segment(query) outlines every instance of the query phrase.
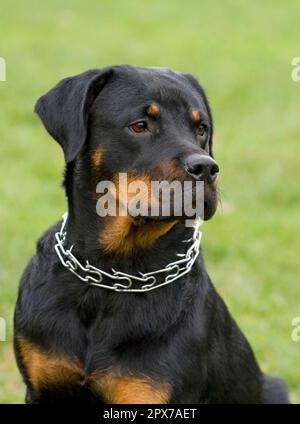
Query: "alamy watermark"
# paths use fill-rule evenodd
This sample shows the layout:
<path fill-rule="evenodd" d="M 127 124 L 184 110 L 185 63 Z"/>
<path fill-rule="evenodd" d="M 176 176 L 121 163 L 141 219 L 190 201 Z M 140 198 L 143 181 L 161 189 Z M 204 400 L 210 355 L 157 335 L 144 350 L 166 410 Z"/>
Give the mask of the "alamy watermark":
<path fill-rule="evenodd" d="M 294 317 L 291 323 L 294 328 L 292 331 L 291 336 L 292 340 L 295 342 L 299 342 L 300 340 L 300 317 Z"/>
<path fill-rule="evenodd" d="M 300 57 L 294 57 L 292 60 L 291 64 L 293 68 L 291 73 L 291 77 L 294 82 L 299 82 L 300 80 Z"/>
<path fill-rule="evenodd" d="M 4 58 L 0 57 L 0 81 L 6 81 L 6 62 Z"/>
<path fill-rule="evenodd" d="M 6 320 L 4 318 L 0 317 L 0 341 L 6 341 Z"/>
<path fill-rule="evenodd" d="M 107 216 L 129 216 L 133 218 L 142 217 L 158 218 L 177 217 L 186 217 L 186 226 L 190 226 L 190 220 L 197 216 L 203 219 L 204 213 L 204 181 L 181 181 L 175 180 L 170 182 L 165 180 L 157 181 L 143 178 L 131 180 L 126 173 L 119 173 L 117 183 L 107 180 L 99 182 L 96 188 L 96 193 L 100 195 L 96 205 L 97 214 L 102 217 Z"/>

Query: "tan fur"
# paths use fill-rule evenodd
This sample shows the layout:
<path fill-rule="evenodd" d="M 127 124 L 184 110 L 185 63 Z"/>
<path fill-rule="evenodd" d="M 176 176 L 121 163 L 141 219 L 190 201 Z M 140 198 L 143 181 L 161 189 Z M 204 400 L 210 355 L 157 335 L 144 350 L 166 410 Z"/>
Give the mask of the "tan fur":
<path fill-rule="evenodd" d="M 155 382 L 146 376 L 141 376 L 121 375 L 112 371 L 106 372 L 94 372 L 89 379 L 89 383 L 96 393 L 98 393 L 104 398 L 105 402 L 115 404 L 164 404 L 169 402 L 171 393 L 170 385 L 164 382 L 162 383 Z"/>
<path fill-rule="evenodd" d="M 154 102 L 152 105 L 151 103 L 147 109 L 147 114 L 152 117 L 154 118 L 159 116 L 159 109 L 158 104 L 157 106 Z"/>
<path fill-rule="evenodd" d="M 82 381 L 84 377 L 84 374 L 81 366 L 78 360 L 73 358 L 69 358 L 53 352 L 45 352 L 38 346 L 21 337 L 20 336 L 17 340 L 18 345 L 25 369 L 30 382 L 35 390 L 40 390 L 42 387 L 52 385 L 61 385 L 68 384 L 71 382 Z"/>
<path fill-rule="evenodd" d="M 129 216 L 123 217 L 118 216 L 116 217 L 106 217 L 106 225 L 101 233 L 99 241 L 103 249 L 108 253 L 114 253 L 116 252 L 126 254 L 131 253 L 138 249 L 143 249 L 151 247 L 156 240 L 165 234 L 178 222 L 177 220 L 170 222 L 158 222 L 148 223 L 138 227 L 134 225 L 133 221 Z"/>
<path fill-rule="evenodd" d="M 103 152 L 101 148 L 98 148 L 92 152 L 91 157 L 93 164 L 95 167 L 99 167 L 101 163 L 102 159 Z"/>
<path fill-rule="evenodd" d="M 150 248 L 157 239 L 168 232 L 179 220 L 175 220 L 171 222 L 153 222 L 145 224 L 141 226 L 135 226 L 133 219 L 129 216 L 107 216 L 105 219 L 105 224 L 99 238 L 99 242 L 102 248 L 108 253 L 119 253 L 128 254 L 138 249 Z M 158 200 L 151 198 L 151 178 L 147 175 L 138 175 L 132 174 L 127 176 L 127 185 L 134 181 L 142 181 L 147 185 L 148 191 L 148 198 L 144 200 L 154 202 Z M 119 181 L 115 179 L 115 183 L 117 190 L 117 195 L 119 192 Z M 135 193 L 127 193 L 128 201 L 133 197 Z M 116 200 L 119 207 L 119 199 Z"/>
<path fill-rule="evenodd" d="M 46 352 L 38 346 L 22 337 L 18 337 L 17 342 L 21 357 L 29 380 L 35 390 L 38 391 L 46 387 L 68 385 L 72 383 L 76 383 L 87 384 L 95 393 L 103 398 L 107 403 L 122 404 L 132 403 L 136 404 L 167 403 L 170 398 L 170 386 L 166 383 L 158 383 L 146 376 L 140 376 L 122 375 L 122 373 L 110 370 L 103 372 L 96 371 L 86 378 L 82 366 L 78 360 L 73 358 L 69 358 L 63 355 L 52 352 Z"/>
<path fill-rule="evenodd" d="M 199 111 L 197 110 L 192 110 L 191 115 L 193 121 L 195 122 L 199 122 L 201 120 L 201 116 Z"/>
<path fill-rule="evenodd" d="M 213 187 L 216 192 L 218 189 L 218 176 L 213 183 Z"/>
<path fill-rule="evenodd" d="M 185 172 L 183 168 L 179 165 L 178 161 L 174 160 L 169 160 L 161 163 L 157 168 L 157 174 L 159 175 L 159 179 L 166 180 L 170 182 L 176 180 L 182 182 L 188 179 L 188 176 Z"/>

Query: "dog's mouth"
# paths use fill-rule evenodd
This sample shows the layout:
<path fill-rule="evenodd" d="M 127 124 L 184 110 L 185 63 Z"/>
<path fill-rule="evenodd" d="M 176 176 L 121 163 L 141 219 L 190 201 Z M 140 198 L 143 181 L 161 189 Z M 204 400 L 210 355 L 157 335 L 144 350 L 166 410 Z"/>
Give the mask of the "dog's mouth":
<path fill-rule="evenodd" d="M 134 177 L 126 177 L 125 183 L 118 181 L 115 185 L 115 190 L 110 190 L 107 199 L 104 195 L 97 204 L 101 206 L 103 210 L 96 209 L 100 216 L 104 216 L 108 215 L 112 212 L 112 216 L 128 216 L 136 227 L 140 227 L 147 224 L 162 223 L 170 223 L 176 221 L 182 222 L 195 219 L 199 217 L 204 220 L 210 219 L 215 213 L 217 206 L 217 184 L 211 183 L 205 183 L 183 175 L 179 178 L 172 178 L 168 175 L 165 179 L 147 175 L 145 176 L 134 175 Z M 106 200 L 109 207 L 106 207 Z"/>
<path fill-rule="evenodd" d="M 217 196 L 215 196 L 215 199 L 210 199 L 210 201 L 205 201 L 204 204 L 204 220 L 209 220 L 215 214 L 217 207 Z"/>
<path fill-rule="evenodd" d="M 152 216 L 154 217 L 148 216 L 143 216 L 139 215 L 135 217 L 131 216 L 134 225 L 138 227 L 143 226 L 148 224 L 163 223 L 170 223 L 175 221 L 173 220 L 176 220 L 181 221 L 182 217 L 168 216 L 170 217 L 160 216 Z"/>
<path fill-rule="evenodd" d="M 147 214 L 137 213 L 138 214 L 128 212 L 135 226 L 140 226 L 149 224 L 166 222 L 165 223 L 176 221 L 184 223 L 186 219 L 195 219 L 199 217 L 204 220 L 209 220 L 215 214 L 217 207 L 217 193 L 212 187 L 207 187 L 200 198 L 196 199 L 195 192 L 189 204 L 184 204 L 184 195 L 183 193 L 180 205 L 171 198 L 167 213 L 166 212 L 160 198 L 159 205 L 159 213 L 154 214 L 150 206 L 147 209 Z M 198 199 L 198 205 L 196 204 Z"/>

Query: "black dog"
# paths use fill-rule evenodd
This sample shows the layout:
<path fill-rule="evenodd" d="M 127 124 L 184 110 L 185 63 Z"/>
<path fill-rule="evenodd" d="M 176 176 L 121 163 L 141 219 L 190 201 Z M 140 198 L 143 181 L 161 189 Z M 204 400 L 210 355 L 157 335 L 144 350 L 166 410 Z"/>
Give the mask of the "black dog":
<path fill-rule="evenodd" d="M 186 272 L 166 268 L 167 264 L 178 260 L 177 253 L 185 254 L 194 241 L 190 259 L 197 257 L 197 234 L 186 244 L 181 241 L 191 238 L 193 230 L 184 226 L 182 220 L 174 216 L 136 216 L 98 217 L 96 187 L 100 180 L 116 181 L 119 173 L 128 173 L 132 182 L 141 179 L 148 184 L 150 180 L 204 181 L 204 219 L 209 219 L 216 211 L 218 166 L 212 156 L 212 118 L 206 95 L 193 76 L 164 69 L 115 66 L 92 70 L 64 80 L 37 101 L 36 110 L 49 133 L 63 147 L 66 163 L 64 184 L 68 201 L 68 217 L 65 228 L 59 223 L 47 231 L 38 242 L 37 251 L 24 272 L 15 313 L 15 349 L 17 361 L 27 387 L 26 402 L 31 403 L 79 402 L 85 404 L 114 403 L 288 403 L 287 387 L 280 379 L 264 375 L 260 370 L 250 346 L 232 318 L 208 277 L 201 254 L 190 267 L 183 267 Z M 136 276 L 162 269 L 166 271 L 145 282 L 123 274 Z M 128 292 L 124 289 L 152 288 L 165 282 L 169 283 L 145 292 Z M 101 276 L 94 267 L 108 273 Z M 100 288 L 92 283 L 104 284 L 108 288 Z M 71 253 L 67 250 L 73 245 Z"/>

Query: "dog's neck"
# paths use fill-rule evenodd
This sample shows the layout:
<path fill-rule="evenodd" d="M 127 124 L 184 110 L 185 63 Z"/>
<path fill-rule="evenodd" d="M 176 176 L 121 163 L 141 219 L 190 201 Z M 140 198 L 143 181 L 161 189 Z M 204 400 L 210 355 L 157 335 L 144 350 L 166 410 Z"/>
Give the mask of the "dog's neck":
<path fill-rule="evenodd" d="M 129 217 L 98 217 L 95 208 L 95 204 L 81 194 L 75 201 L 69 202 L 69 213 L 67 225 L 67 245 L 74 245 L 74 251 L 84 262 L 87 258 L 91 264 L 104 269 L 115 268 L 121 271 L 134 274 L 138 272 L 147 272 L 162 268 L 177 259 L 176 253 L 185 253 L 186 245 L 182 241 L 191 237 L 193 230 L 176 221 L 165 223 L 156 222 L 136 227 Z"/>
<path fill-rule="evenodd" d="M 121 271 L 131 273 L 155 271 L 157 269 L 163 268 L 169 263 L 177 260 L 176 253 L 185 253 L 186 246 L 182 241 L 190 237 L 192 233 L 192 229 L 186 229 L 183 224 L 175 223 L 170 223 L 155 232 L 154 224 L 161 228 L 161 223 L 153 224 L 147 224 L 137 229 L 133 226 L 128 235 L 114 234 L 114 226 L 113 221 L 108 217 L 100 218 L 94 211 L 87 208 L 76 214 L 76 208 L 70 208 L 67 226 L 67 241 L 68 245 L 74 245 L 74 251 L 84 260 L 88 259 L 90 263 L 96 266 L 107 268 L 115 268 Z M 107 251 L 103 246 L 102 241 L 103 237 L 107 238 L 111 236 L 114 243 L 115 249 L 111 251 Z M 144 241 L 149 240 L 149 246 L 140 246 L 139 241 L 135 241 L 135 237 Z M 147 240 L 147 232 L 152 233 Z M 153 239 L 153 232 L 157 237 Z M 112 235 L 107 233 L 112 230 Z M 126 243 L 130 246 L 126 249 Z"/>
<path fill-rule="evenodd" d="M 162 268 L 177 259 L 176 253 L 183 253 L 186 246 L 181 242 L 190 237 L 193 230 L 184 226 L 176 220 L 152 222 L 136 226 L 130 217 L 114 217 L 110 216 L 100 217 L 96 211 L 96 199 L 91 189 L 90 176 L 82 176 L 83 171 L 76 172 L 73 165 L 68 165 L 65 181 L 65 186 L 68 203 L 69 215 L 67 225 L 67 245 L 74 245 L 74 252 L 85 261 L 87 258 L 92 265 L 102 268 L 114 268 L 121 271 L 136 274 L 136 272 L 147 272 Z M 81 177 L 77 180 L 77 172 Z M 75 167 L 79 168 L 76 163 Z"/>
<path fill-rule="evenodd" d="M 73 254 L 83 263 L 88 259 L 90 264 L 107 272 L 111 273 L 112 268 L 135 276 L 140 272 L 145 273 L 165 268 L 168 263 L 178 260 L 177 253 L 185 253 L 188 243 L 181 243 L 192 236 L 193 229 L 187 228 L 182 224 L 173 225 L 168 231 L 159 237 L 147 248 L 134 250 L 132 253 L 120 254 L 118 252 L 110 253 L 105 252 L 100 243 L 103 232 L 107 224 L 107 217 L 101 218 L 96 214 L 95 203 L 88 194 L 84 195 L 84 190 L 75 190 L 73 184 L 72 191 L 68 193 L 69 213 L 67 224 L 67 246 L 74 244 Z M 146 298 L 114 295 L 115 293 L 108 290 L 97 290 L 97 295 L 92 297 L 94 304 L 88 303 L 85 312 L 89 319 L 98 314 L 101 309 L 98 305 L 103 305 L 108 301 L 115 306 L 117 316 L 121 310 L 130 311 L 131 320 L 127 320 L 127 325 L 122 327 L 122 333 L 116 336 L 120 341 L 125 340 L 133 334 L 137 334 L 141 336 L 158 335 L 167 328 L 180 321 L 179 317 L 183 310 L 189 310 L 201 287 L 197 284 L 171 284 L 164 287 L 163 298 L 161 298 L 162 289 L 152 290 Z M 137 299 L 144 299 L 144 312 L 148 319 L 141 324 L 139 319 L 135 319 L 136 310 L 132 311 L 132 301 L 136 302 Z M 189 275 L 183 278 L 191 279 L 190 275 L 198 274 L 201 266 L 196 262 Z M 139 328 L 134 327 L 138 322 Z"/>

